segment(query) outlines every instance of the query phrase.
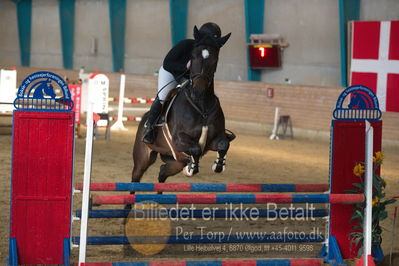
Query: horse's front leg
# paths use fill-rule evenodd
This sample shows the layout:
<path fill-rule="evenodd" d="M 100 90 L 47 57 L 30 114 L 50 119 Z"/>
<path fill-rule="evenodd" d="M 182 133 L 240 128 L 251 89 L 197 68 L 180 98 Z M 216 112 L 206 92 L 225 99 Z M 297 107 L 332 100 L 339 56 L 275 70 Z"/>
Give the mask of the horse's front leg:
<path fill-rule="evenodd" d="M 213 143 L 212 147 L 212 151 L 213 150 L 217 151 L 217 158 L 214 162 L 212 166 L 212 170 L 217 173 L 222 173 L 225 169 L 226 156 L 230 145 L 230 141 L 224 136 L 223 138 L 219 139 Z"/>
<path fill-rule="evenodd" d="M 185 175 L 190 177 L 194 175 L 199 172 L 199 160 L 202 154 L 202 150 L 199 144 L 197 143 L 191 145 L 193 146 L 188 150 L 187 154 L 190 155 L 190 162 L 185 166 L 184 171 Z"/>
<path fill-rule="evenodd" d="M 185 133 L 181 132 L 174 138 L 173 139 L 174 143 L 176 143 L 176 147 L 177 151 L 185 153 L 189 156 L 189 161 L 185 167 L 184 168 L 184 172 L 186 176 L 192 176 L 199 172 L 199 162 L 200 158 L 202 155 L 202 150 L 200 145 L 196 139 Z"/>

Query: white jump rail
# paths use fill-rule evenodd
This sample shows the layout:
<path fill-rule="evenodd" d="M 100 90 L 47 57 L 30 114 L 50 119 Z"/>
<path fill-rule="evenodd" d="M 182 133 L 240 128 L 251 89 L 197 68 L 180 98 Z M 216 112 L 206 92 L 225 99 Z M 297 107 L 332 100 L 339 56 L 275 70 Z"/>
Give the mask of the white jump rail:
<path fill-rule="evenodd" d="M 275 140 L 273 139 L 278 140 L 279 138 L 277 134 L 277 127 L 279 115 L 279 107 L 276 107 L 275 110 L 274 124 L 273 128 L 272 133 L 269 138 L 269 139 L 273 140 Z"/>
<path fill-rule="evenodd" d="M 79 256 L 79 265 L 85 262 L 86 256 L 87 237 L 88 215 L 89 207 L 90 191 L 91 175 L 92 157 L 93 139 L 94 127 L 93 112 L 93 108 L 94 104 L 90 102 L 89 103 L 86 122 L 87 126 L 86 135 L 85 159 L 84 174 L 83 190 L 82 199 L 82 212 L 80 233 Z"/>
<path fill-rule="evenodd" d="M 116 122 L 111 126 L 111 130 L 127 130 L 123 123 L 125 121 L 141 121 L 141 117 L 129 117 L 123 116 L 124 110 L 125 110 L 124 105 L 124 103 L 138 103 L 145 104 L 152 103 L 154 99 L 136 98 L 124 98 L 125 92 L 126 75 L 125 74 L 121 74 L 120 84 L 119 97 L 120 98 L 109 98 L 109 101 L 113 101 L 117 100 L 118 102 L 118 115 L 115 120 L 115 118 L 114 117 L 110 117 L 110 121 L 116 120 Z M 149 110 L 149 108 L 130 108 L 130 110 L 140 111 L 144 111 L 145 112 Z"/>
<path fill-rule="evenodd" d="M 125 74 L 121 74 L 120 85 L 119 97 L 118 110 L 118 117 L 116 122 L 111 126 L 111 130 L 121 130 L 125 131 L 127 130 L 123 124 L 123 115 L 124 101 L 120 99 L 123 99 L 124 99 L 125 85 L 125 78 L 126 78 Z"/>
<path fill-rule="evenodd" d="M 363 231 L 364 241 L 363 246 L 364 252 L 364 256 L 363 265 L 368 266 L 368 258 L 371 254 L 372 242 L 372 200 L 373 178 L 373 140 L 374 132 L 373 128 L 369 122 L 365 120 L 365 131 L 366 135 L 365 140 L 365 193 L 366 206 L 364 216 L 364 223 L 365 225 Z"/>

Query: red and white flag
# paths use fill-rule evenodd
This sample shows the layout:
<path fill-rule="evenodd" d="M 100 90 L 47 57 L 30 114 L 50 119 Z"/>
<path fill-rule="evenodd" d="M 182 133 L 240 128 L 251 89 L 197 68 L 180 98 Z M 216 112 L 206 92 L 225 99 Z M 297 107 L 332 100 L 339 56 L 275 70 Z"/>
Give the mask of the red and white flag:
<path fill-rule="evenodd" d="M 350 84 L 354 85 L 358 84 L 366 86 L 373 90 L 377 95 L 379 102 L 381 111 L 394 112 L 399 112 L 399 21 L 355 21 L 352 25 L 351 61 L 350 70 Z"/>

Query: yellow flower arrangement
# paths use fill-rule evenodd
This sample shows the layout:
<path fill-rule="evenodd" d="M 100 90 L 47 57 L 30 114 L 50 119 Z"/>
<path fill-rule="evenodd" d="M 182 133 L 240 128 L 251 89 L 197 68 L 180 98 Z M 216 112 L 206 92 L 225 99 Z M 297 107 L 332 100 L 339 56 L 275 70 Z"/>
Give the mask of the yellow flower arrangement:
<path fill-rule="evenodd" d="M 375 196 L 372 201 L 372 206 L 376 206 L 379 202 L 379 198 L 376 196 Z"/>
<path fill-rule="evenodd" d="M 388 217 L 386 206 L 395 202 L 395 199 L 385 199 L 386 197 L 385 189 L 387 184 L 385 180 L 380 176 L 379 171 L 380 167 L 383 163 L 384 155 L 382 152 L 376 152 L 373 158 L 373 192 L 372 207 L 373 211 L 372 216 L 372 224 L 373 228 L 372 233 L 372 239 L 373 243 L 382 243 L 382 234 L 383 230 L 380 224 L 380 222 Z M 361 246 L 363 242 L 363 225 L 364 219 L 363 212 L 364 214 L 365 203 L 355 204 L 355 211 L 350 220 L 356 220 L 357 224 L 353 227 L 354 231 L 350 234 L 351 242 Z M 346 193 L 364 193 L 365 171 L 364 163 L 357 163 L 353 169 L 353 174 L 359 178 L 359 183 L 353 183 L 354 189 L 346 191 Z M 362 249 L 359 249 L 359 256 L 362 252 Z"/>
<path fill-rule="evenodd" d="M 364 172 L 365 172 L 364 165 L 363 165 L 360 163 L 359 163 L 353 168 L 353 172 L 355 176 L 361 177 Z"/>
<path fill-rule="evenodd" d="M 374 163 L 378 163 L 380 166 L 383 162 L 384 157 L 384 153 L 380 152 L 376 152 L 375 155 L 374 157 L 373 155 L 373 161 Z"/>

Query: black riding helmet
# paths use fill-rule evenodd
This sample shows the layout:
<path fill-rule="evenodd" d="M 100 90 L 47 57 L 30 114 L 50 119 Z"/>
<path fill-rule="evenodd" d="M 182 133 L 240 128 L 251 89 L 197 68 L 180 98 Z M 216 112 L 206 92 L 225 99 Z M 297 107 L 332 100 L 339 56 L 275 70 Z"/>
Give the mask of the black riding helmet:
<path fill-rule="evenodd" d="M 219 26 L 215 23 L 211 22 L 207 22 L 200 27 L 199 32 L 202 34 L 210 36 L 216 39 L 220 38 L 221 36 L 221 31 Z"/>

